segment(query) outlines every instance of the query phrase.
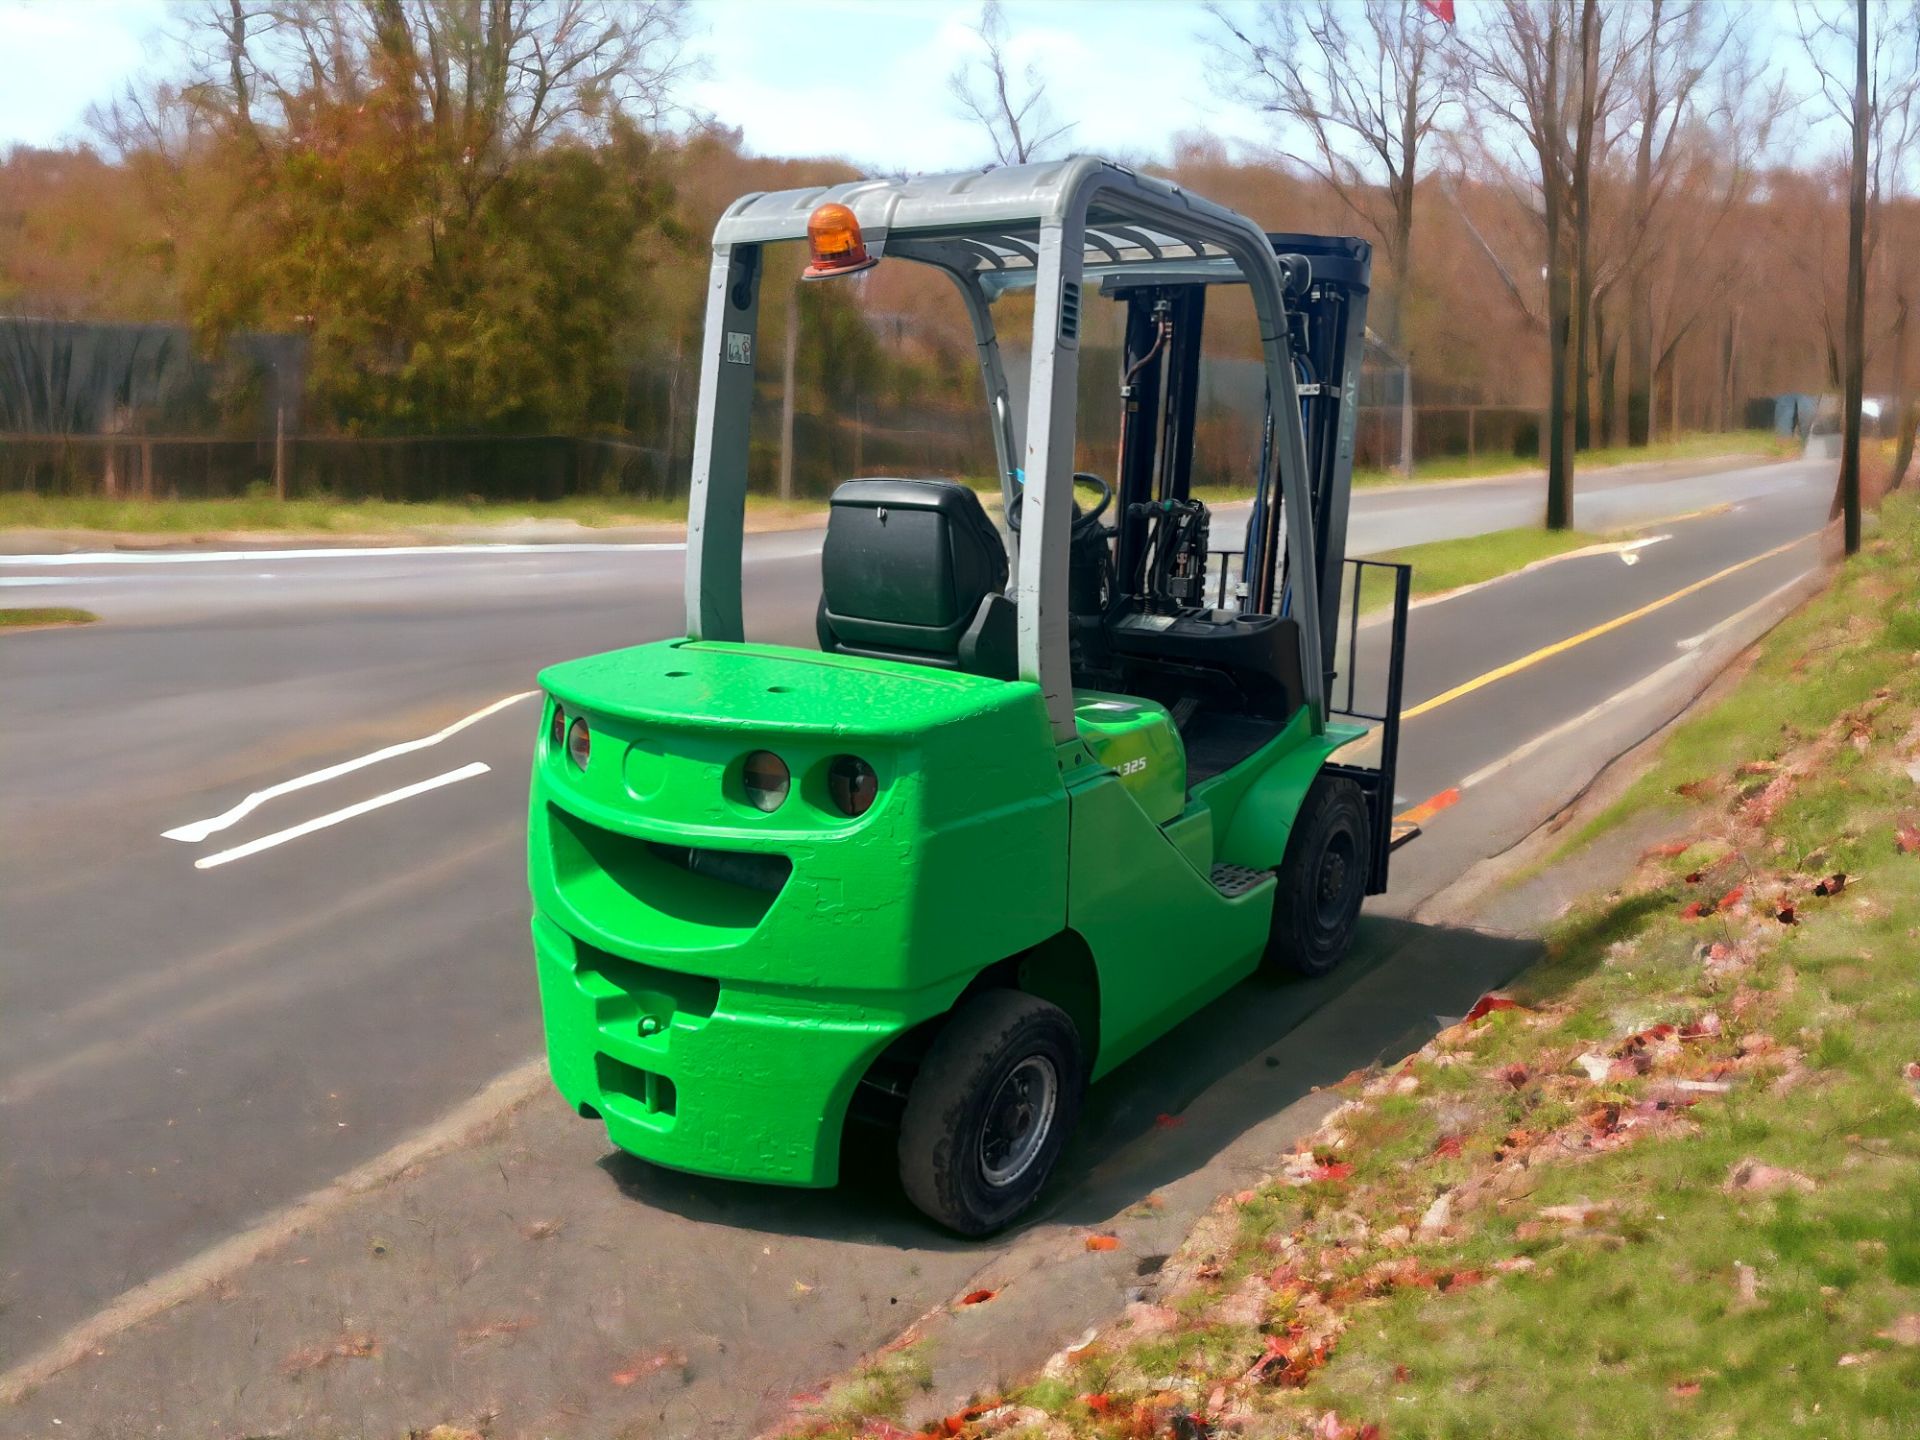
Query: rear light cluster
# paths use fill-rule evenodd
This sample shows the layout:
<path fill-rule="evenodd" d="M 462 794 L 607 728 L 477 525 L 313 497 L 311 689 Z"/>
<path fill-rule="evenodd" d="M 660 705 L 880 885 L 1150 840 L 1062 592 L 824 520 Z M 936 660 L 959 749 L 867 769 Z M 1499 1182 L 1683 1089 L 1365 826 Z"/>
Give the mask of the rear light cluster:
<path fill-rule="evenodd" d="M 555 704 L 549 725 L 548 738 L 550 748 L 556 753 L 564 751 L 576 768 L 585 771 L 590 757 L 591 735 L 583 717 L 573 717 L 570 723 L 562 706 Z"/>
<path fill-rule="evenodd" d="M 854 756 L 844 755 L 833 758 L 827 770 L 828 793 L 834 805 L 849 817 L 857 817 L 866 812 L 876 798 L 878 786 L 877 775 L 868 763 Z"/>
<path fill-rule="evenodd" d="M 832 807 L 847 818 L 857 818 L 868 811 L 878 795 L 878 775 L 869 763 L 853 755 L 838 755 L 825 768 L 825 794 Z M 765 813 L 775 812 L 786 802 L 793 788 L 789 766 L 772 751 L 754 751 L 741 762 L 740 785 L 748 804 Z M 591 735 L 584 717 L 569 717 L 558 703 L 552 710 L 547 737 L 551 752 L 564 753 L 577 770 L 586 770 L 591 754 Z"/>
<path fill-rule="evenodd" d="M 742 785 L 749 802 L 761 811 L 770 813 L 782 805 L 790 792 L 791 780 L 789 769 L 778 756 L 768 751 L 756 751 L 745 758 L 742 771 Z"/>
<path fill-rule="evenodd" d="M 857 818 L 868 811 L 878 794 L 878 777 L 871 765 L 856 756 L 842 755 L 833 758 L 825 768 L 825 790 L 828 803 L 841 814 L 849 818 Z M 791 772 L 783 759 L 769 751 L 756 751 L 746 757 L 741 768 L 741 786 L 749 803 L 764 812 L 772 813 L 785 802 L 792 789 Z"/>

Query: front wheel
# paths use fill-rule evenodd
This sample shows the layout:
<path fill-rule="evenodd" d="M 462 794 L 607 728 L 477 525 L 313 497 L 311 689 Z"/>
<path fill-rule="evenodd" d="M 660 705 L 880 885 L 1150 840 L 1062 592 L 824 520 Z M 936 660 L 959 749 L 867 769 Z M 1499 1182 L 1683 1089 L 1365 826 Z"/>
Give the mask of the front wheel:
<path fill-rule="evenodd" d="M 1361 790 L 1352 780 L 1322 773 L 1310 787 L 1290 834 L 1278 880 L 1268 955 L 1269 961 L 1304 976 L 1317 977 L 1332 972 L 1349 950 L 1366 888 L 1370 848 L 1367 808 Z"/>
<path fill-rule="evenodd" d="M 1017 991 L 995 989 L 976 996 L 957 1011 L 930 1048 L 908 1094 L 899 1140 L 900 1179 L 909 1198 L 922 1212 L 963 1236 L 984 1236 L 1005 1227 L 1035 1202 L 1078 1118 L 1086 1086 L 1078 1034 L 1066 1014 L 1056 1006 Z"/>

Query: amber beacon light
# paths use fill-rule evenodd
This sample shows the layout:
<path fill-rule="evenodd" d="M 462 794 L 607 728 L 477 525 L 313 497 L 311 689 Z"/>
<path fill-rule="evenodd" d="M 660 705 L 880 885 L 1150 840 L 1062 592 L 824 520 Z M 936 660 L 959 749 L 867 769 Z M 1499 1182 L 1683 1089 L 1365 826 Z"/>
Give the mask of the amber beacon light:
<path fill-rule="evenodd" d="M 805 279 L 820 279 L 849 274 L 868 269 L 877 263 L 877 258 L 869 256 L 855 215 L 847 206 L 831 202 L 819 206 L 809 218 L 807 230 L 812 262 L 802 271 Z"/>

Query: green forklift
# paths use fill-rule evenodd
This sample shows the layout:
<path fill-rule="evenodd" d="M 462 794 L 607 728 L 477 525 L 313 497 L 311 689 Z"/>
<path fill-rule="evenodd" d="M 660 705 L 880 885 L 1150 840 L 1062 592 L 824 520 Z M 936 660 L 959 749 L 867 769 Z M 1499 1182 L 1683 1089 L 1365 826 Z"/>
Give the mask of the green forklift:
<path fill-rule="evenodd" d="M 1264 964 L 1322 976 L 1347 953 L 1364 896 L 1385 890 L 1395 834 L 1392 809 L 1409 572 L 1343 557 L 1371 252 L 1359 239 L 1276 234 L 1167 182 L 1086 159 L 742 197 L 714 231 L 688 522 L 685 636 L 552 666 L 532 779 L 529 833 L 533 939 L 553 1078 L 564 1098 L 634 1156 L 692 1173 L 795 1186 L 834 1185 L 850 1124 L 885 1126 L 911 1203 L 962 1236 L 994 1233 L 1034 1204 L 1076 1123 L 1087 1087 Z M 828 283 L 886 261 L 929 265 L 958 286 L 976 343 L 1004 508 L 1005 536 L 972 488 L 948 479 L 854 478 L 834 493 L 822 550 L 817 652 L 745 640 L 741 568 L 763 247 L 805 240 L 808 280 Z M 1207 295 L 1215 285 L 1246 286 L 1256 317 L 1267 414 L 1242 546 L 1213 547 L 1214 515 L 1190 493 Z M 1083 314 L 1096 298 L 1125 307 L 1113 478 L 1075 470 Z M 1392 597 L 1377 713 L 1355 711 L 1363 569 Z M 1032 297 L 1025 401 L 1011 392 L 994 325 L 995 302 L 1012 291 Z"/>

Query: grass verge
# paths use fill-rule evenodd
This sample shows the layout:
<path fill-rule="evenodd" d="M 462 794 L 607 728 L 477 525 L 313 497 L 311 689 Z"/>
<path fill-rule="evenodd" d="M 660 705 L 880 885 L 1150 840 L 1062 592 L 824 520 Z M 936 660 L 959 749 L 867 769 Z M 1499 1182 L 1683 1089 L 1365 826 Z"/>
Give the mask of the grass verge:
<path fill-rule="evenodd" d="M 175 500 L 117 499 L 0 493 L 0 529 L 46 529 L 170 535 L 234 532 L 292 532 L 318 534 L 384 534 L 432 526 L 487 526 L 532 520 L 571 521 L 593 528 L 678 523 L 685 519 L 685 497 L 656 499 L 584 496 L 555 501 L 497 503 L 350 501 L 325 496 L 280 501 L 265 493 L 225 499 Z M 1766 431 L 1693 435 L 1648 447 L 1588 451 L 1578 458 L 1581 469 L 1650 461 L 1791 453 Z M 1436 459 L 1418 466 L 1417 480 L 1487 477 L 1538 468 L 1531 458 L 1485 456 Z M 764 522 L 816 514 L 825 508 L 825 499 L 784 500 L 755 494 L 748 500 L 749 516 Z M 1195 490 L 1209 504 L 1250 499 L 1250 489 L 1215 486 Z M 1356 471 L 1356 486 L 1405 482 L 1405 478 L 1392 470 Z M 984 492 L 991 492 L 991 480 L 969 481 Z"/>
<path fill-rule="evenodd" d="M 1556 924 L 1537 966 L 1396 1067 L 1352 1074 L 1338 1088 L 1345 1103 L 1262 1184 L 1222 1201 L 1165 1270 L 1162 1291 L 1025 1387 L 982 1399 L 942 1432 L 953 1435 L 1366 1437 L 1891 1436 L 1910 1434 L 1920 1369 L 1920 975 L 1911 959 L 1920 928 L 1920 645 L 1920 504 L 1893 500 L 1878 536 L 1821 597 L 1765 640 L 1759 663 L 1728 699 L 1682 724 L 1650 771 L 1641 799 L 1672 803 L 1670 831 L 1617 889 L 1591 898 Z M 897 1435 L 872 1415 L 836 1418 L 840 1434 Z"/>
<path fill-rule="evenodd" d="M 1778 459 L 1798 453 L 1799 441 L 1777 437 L 1770 430 L 1696 433 L 1642 447 L 1600 447 L 1577 453 L 1577 470 L 1606 468 L 1617 465 L 1745 455 Z M 1474 457 L 1460 456 L 1441 457 L 1416 464 L 1414 482 L 1479 478 L 1542 469 L 1538 456 L 1506 456 L 1482 454 Z M 1353 483 L 1361 487 L 1406 483 L 1408 478 L 1395 469 L 1373 468 L 1356 470 Z"/>
<path fill-rule="evenodd" d="M 1438 594 L 1494 579 L 1548 559 L 1603 542 L 1603 537 L 1579 531 L 1554 531 L 1525 527 L 1479 535 L 1414 545 L 1367 558 L 1412 563 L 1411 594 L 1413 598 Z M 1379 571 L 1367 571 L 1361 604 L 1362 612 L 1370 612 L 1392 603 L 1390 577 Z"/>
<path fill-rule="evenodd" d="M 531 520 L 570 521 L 595 528 L 635 525 L 677 524 L 685 520 L 685 498 L 577 497 L 559 501 L 487 503 L 348 501 L 325 497 L 281 501 L 268 496 L 189 500 L 153 500 L 47 496 L 0 493 L 0 528 L 66 530 L 175 535 L 230 532 L 291 532 L 321 534 L 382 534 L 433 526 L 492 526 Z M 749 497 L 749 515 L 762 519 L 797 517 L 820 511 L 825 502 L 790 501 L 759 495 Z"/>
<path fill-rule="evenodd" d="M 71 607 L 25 607 L 21 608 L 0 608 L 0 629 L 60 625 L 75 625 L 95 622 L 99 618 L 90 611 Z"/>

